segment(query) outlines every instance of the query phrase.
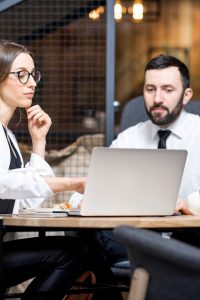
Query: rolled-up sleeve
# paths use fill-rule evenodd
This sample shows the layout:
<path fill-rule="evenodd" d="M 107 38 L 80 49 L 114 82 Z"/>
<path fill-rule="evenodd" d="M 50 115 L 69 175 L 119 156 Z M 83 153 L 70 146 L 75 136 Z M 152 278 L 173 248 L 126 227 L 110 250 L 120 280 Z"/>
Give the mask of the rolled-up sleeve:
<path fill-rule="evenodd" d="M 25 167 L 28 169 L 28 168 L 35 169 L 37 173 L 38 174 L 42 176 L 54 176 L 53 170 L 52 169 L 48 163 L 38 155 L 33 153 L 32 153 L 29 161 L 26 165 Z"/>
<path fill-rule="evenodd" d="M 26 169 L 27 168 L 20 168 L 22 169 L 17 169 L 6 171 L 1 171 L 0 174 L 0 198 L 3 199 L 15 199 L 20 198 L 43 197 L 45 198 L 50 196 L 54 194 L 40 174 L 38 174 L 35 170 L 30 168 Z"/>
<path fill-rule="evenodd" d="M 0 170 L 0 199 L 16 199 L 15 203 L 13 213 L 17 213 L 20 208 L 26 208 L 28 207 L 33 208 L 37 207 L 46 199 L 54 195 L 53 191 L 50 188 L 42 176 L 54 176 L 53 171 L 50 166 L 46 161 L 36 154 L 31 154 L 30 160 L 24 168 L 9 170 Z"/>

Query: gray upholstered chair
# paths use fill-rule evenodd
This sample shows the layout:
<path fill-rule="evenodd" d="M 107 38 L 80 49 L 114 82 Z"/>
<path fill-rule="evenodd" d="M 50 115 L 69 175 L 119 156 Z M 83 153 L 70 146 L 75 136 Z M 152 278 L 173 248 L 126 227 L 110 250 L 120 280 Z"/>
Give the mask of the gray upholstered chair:
<path fill-rule="evenodd" d="M 148 116 L 145 109 L 143 96 L 139 96 L 135 98 L 128 101 L 125 105 L 123 109 L 120 122 L 119 131 L 120 132 L 131 126 L 135 125 L 140 122 L 146 121 L 148 118 Z M 192 100 L 185 106 L 185 110 L 191 113 L 200 115 L 200 100 Z"/>
<path fill-rule="evenodd" d="M 131 286 L 128 300 L 153 300 L 157 299 L 168 300 L 200 300 L 200 249 L 176 240 L 162 238 L 161 235 L 153 231 L 136 228 L 126 226 L 122 226 L 115 229 L 114 232 L 115 236 L 125 245 L 131 264 L 131 269 L 132 275 Z"/>
<path fill-rule="evenodd" d="M 190 100 L 188 104 L 185 106 L 185 110 L 191 113 L 195 114 L 200 115 L 200 100 Z"/>
<path fill-rule="evenodd" d="M 135 125 L 140 122 L 146 121 L 148 118 L 148 116 L 147 116 L 144 104 L 144 100 L 143 96 L 139 96 L 137 97 L 132 99 L 127 102 L 123 108 L 120 121 L 119 132 L 121 132 L 131 126 Z"/>

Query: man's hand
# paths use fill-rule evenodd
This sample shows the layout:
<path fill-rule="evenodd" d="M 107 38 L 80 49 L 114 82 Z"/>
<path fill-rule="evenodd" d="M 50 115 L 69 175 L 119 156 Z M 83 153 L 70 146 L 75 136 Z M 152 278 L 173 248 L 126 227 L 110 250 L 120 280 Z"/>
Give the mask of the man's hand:
<path fill-rule="evenodd" d="M 180 212 L 185 215 L 193 215 L 193 213 L 189 210 L 187 205 L 185 201 L 186 200 L 184 200 L 180 198 L 178 198 L 176 205 L 175 211 L 178 212 Z"/>

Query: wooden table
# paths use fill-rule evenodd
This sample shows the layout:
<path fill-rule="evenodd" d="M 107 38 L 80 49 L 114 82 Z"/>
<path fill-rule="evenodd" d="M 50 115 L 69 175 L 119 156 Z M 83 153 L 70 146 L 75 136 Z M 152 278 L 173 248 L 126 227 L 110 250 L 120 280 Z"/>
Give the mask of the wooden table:
<path fill-rule="evenodd" d="M 1 251 L 3 244 L 3 233 L 7 232 L 28 231 L 37 231 L 43 233 L 47 231 L 74 230 L 105 230 L 112 229 L 118 226 L 122 225 L 126 225 L 141 228 L 164 231 L 173 231 L 178 229 L 195 230 L 200 230 L 200 216 L 178 216 L 156 217 L 66 217 L 39 217 L 27 215 L 0 215 L 0 255 L 2 255 Z M 3 280 L 2 268 L 1 264 L 2 260 L 0 258 L 0 300 L 4 299 L 3 295 L 2 278 Z"/>
<path fill-rule="evenodd" d="M 8 231 L 18 231 L 20 228 L 26 230 L 24 229 L 38 230 L 42 228 L 46 230 L 75 229 L 111 229 L 121 225 L 126 225 L 141 228 L 166 230 L 168 231 L 173 229 L 174 230 L 179 228 L 194 229 L 200 229 L 200 216 L 192 216 L 190 215 L 158 217 L 70 217 L 33 217 L 29 215 L 4 215 L 3 218 L 3 230 Z"/>

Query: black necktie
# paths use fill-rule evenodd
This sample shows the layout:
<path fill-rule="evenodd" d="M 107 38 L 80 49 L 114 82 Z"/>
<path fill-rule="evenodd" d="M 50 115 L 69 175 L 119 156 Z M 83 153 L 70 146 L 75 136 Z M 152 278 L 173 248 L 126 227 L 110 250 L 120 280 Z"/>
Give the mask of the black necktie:
<path fill-rule="evenodd" d="M 171 132 L 170 130 L 159 130 L 158 132 L 159 140 L 158 145 L 158 149 L 166 149 L 166 141 Z"/>

